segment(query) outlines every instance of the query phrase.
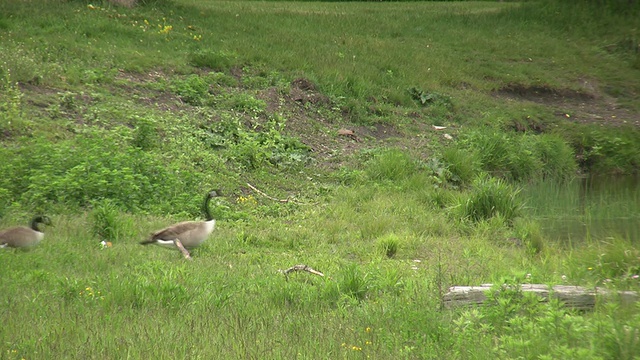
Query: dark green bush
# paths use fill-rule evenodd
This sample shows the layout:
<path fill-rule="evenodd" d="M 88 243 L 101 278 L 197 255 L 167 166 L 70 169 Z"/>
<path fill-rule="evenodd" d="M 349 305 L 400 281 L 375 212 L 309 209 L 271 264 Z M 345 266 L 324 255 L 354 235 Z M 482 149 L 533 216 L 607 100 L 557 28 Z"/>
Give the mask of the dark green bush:
<path fill-rule="evenodd" d="M 24 204 L 38 204 L 46 207 L 52 204 L 61 204 L 72 209 L 85 208 L 94 201 L 104 199 L 111 199 L 116 207 L 129 211 L 155 211 L 167 213 L 185 212 L 193 214 L 199 214 L 201 198 L 198 192 L 202 184 L 206 184 L 207 175 L 193 171 L 184 171 L 180 164 L 164 161 L 158 156 L 140 149 L 129 147 L 110 136 L 103 134 L 87 134 L 54 144 L 43 138 L 28 139 L 29 144 L 22 144 L 17 147 L 0 149 L 0 157 L 7 160 L 0 162 L 0 170 L 3 175 L 0 179 L 0 188 L 5 189 L 10 198 L 9 202 L 16 202 Z"/>
<path fill-rule="evenodd" d="M 564 125 L 561 136 L 567 139 L 579 160 L 579 165 L 584 171 L 594 173 L 624 173 L 628 174 L 637 173 L 640 168 L 640 151 L 637 146 L 640 142 L 640 131 L 633 128 L 607 128 L 591 125 Z"/>
<path fill-rule="evenodd" d="M 174 80 L 171 86 L 172 91 L 180 97 L 185 102 L 191 105 L 198 106 L 203 104 L 209 95 L 208 88 L 209 90 L 209 84 L 206 78 L 195 74 L 191 74 L 185 79 Z"/>
<path fill-rule="evenodd" d="M 153 121 L 148 118 L 136 117 L 134 123 L 135 129 L 134 136 L 132 142 L 133 146 L 142 150 L 150 150 L 154 148 L 158 139 Z"/>

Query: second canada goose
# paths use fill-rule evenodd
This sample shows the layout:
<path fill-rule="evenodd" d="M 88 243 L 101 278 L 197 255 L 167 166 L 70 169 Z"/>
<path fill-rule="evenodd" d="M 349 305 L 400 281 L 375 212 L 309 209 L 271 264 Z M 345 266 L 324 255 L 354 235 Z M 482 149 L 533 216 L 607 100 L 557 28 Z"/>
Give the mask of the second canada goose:
<path fill-rule="evenodd" d="M 152 233 L 150 238 L 139 243 L 143 245 L 153 244 L 173 247 L 177 246 L 174 240 L 179 240 L 185 248 L 190 249 L 198 246 L 204 242 L 215 228 L 215 221 L 210 213 L 209 204 L 210 200 L 214 197 L 221 196 L 219 190 L 212 190 L 206 194 L 203 206 L 203 212 L 206 217 L 206 221 L 186 221 L 178 223 Z"/>
<path fill-rule="evenodd" d="M 31 222 L 30 227 L 20 226 L 8 228 L 0 231 L 0 247 L 26 248 L 37 245 L 44 237 L 44 232 L 39 226 L 39 224 L 51 225 L 51 219 L 47 216 L 42 216 L 38 215 L 33 218 Z"/>

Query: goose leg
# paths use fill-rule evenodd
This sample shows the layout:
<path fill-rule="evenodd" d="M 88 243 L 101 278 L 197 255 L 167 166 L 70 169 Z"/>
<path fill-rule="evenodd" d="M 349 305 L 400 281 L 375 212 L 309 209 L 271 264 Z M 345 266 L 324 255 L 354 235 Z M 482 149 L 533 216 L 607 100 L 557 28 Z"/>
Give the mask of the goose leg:
<path fill-rule="evenodd" d="M 174 243 L 176 246 L 182 253 L 187 260 L 192 260 L 192 259 L 188 250 L 185 248 L 180 240 L 176 238 L 175 240 L 174 238 Z"/>

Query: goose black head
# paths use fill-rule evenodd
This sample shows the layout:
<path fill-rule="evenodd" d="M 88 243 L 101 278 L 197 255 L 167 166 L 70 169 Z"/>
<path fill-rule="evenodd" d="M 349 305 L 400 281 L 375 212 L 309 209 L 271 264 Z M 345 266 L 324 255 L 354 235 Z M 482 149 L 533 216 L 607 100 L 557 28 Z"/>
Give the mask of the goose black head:
<path fill-rule="evenodd" d="M 31 228 L 35 230 L 38 230 L 38 226 L 39 224 L 43 224 L 49 226 L 53 226 L 51 219 L 48 216 L 44 215 L 38 215 L 33 218 L 33 219 L 31 223 Z"/>

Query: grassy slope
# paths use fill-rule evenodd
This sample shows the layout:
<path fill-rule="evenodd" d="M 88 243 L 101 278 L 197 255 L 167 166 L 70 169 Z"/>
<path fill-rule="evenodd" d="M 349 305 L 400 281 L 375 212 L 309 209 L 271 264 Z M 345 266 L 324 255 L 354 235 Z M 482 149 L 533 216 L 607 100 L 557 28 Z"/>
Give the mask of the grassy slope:
<path fill-rule="evenodd" d="M 182 160 L 204 176 L 185 180 L 174 196 L 184 197 L 188 187 L 222 182 L 230 195 L 215 212 L 223 217 L 212 240 L 196 251 L 193 264 L 182 261 L 177 253 L 138 246 L 136 242 L 154 229 L 192 215 L 150 204 L 146 212 L 175 214 L 165 217 L 115 211 L 109 225 L 121 232 L 110 238 L 115 246 L 100 250 L 91 211 L 78 214 L 61 207 L 43 245 L 28 252 L 8 251 L 0 253 L 2 321 L 0 352 L 2 358 L 367 358 L 489 358 L 545 355 L 554 358 L 631 358 L 638 350 L 637 332 L 640 327 L 637 309 L 600 306 L 595 313 L 573 314 L 550 305 L 502 306 L 480 311 L 438 311 L 440 294 L 450 285 L 523 280 L 528 272 L 534 282 L 560 283 L 563 274 L 574 284 L 592 285 L 612 277 L 618 287 L 638 289 L 630 277 L 638 251 L 620 239 L 609 245 L 591 244 L 568 250 L 549 242 L 539 252 L 511 245 L 510 236 L 542 241 L 537 224 L 520 218 L 511 226 L 499 216 L 475 224 L 457 219 L 455 209 L 441 207 L 448 197 L 464 199 L 464 192 L 435 189 L 432 175 L 421 171 L 393 179 L 366 180 L 381 169 L 371 165 L 331 171 L 341 164 L 359 164 L 374 156 L 362 149 L 397 145 L 427 156 L 441 147 L 438 133 L 413 134 L 431 123 L 471 127 L 475 124 L 501 125 L 530 115 L 556 123 L 553 111 L 532 102 L 504 101 L 489 92 L 513 83 L 607 95 L 608 88 L 633 110 L 639 77 L 623 55 L 604 52 L 602 45 L 619 40 L 613 29 L 592 40 L 584 30 L 570 36 L 503 10 L 519 6 L 511 3 L 288 3 L 180 1 L 178 7 L 125 9 L 52 2 L 53 9 L 37 16 L 26 5 L 2 3 L 1 27 L 2 69 L 23 83 L 22 128 L 10 128 L 3 142 L 7 148 L 38 142 L 59 142 L 85 134 L 114 137 L 113 143 L 96 141 L 98 151 L 130 142 L 139 118 L 150 119 L 161 132 L 160 145 L 148 151 L 174 166 Z M 330 138 L 312 145 L 332 145 L 331 157 L 320 159 L 321 167 L 276 168 L 266 165 L 251 170 L 200 143 L 200 129 L 238 112 L 231 104 L 245 104 L 238 119 L 260 123 L 276 112 L 287 118 L 292 127 Z M 204 113 L 178 101 L 172 91 L 175 77 L 201 71 L 188 65 L 190 58 L 211 50 L 209 62 L 228 74 L 243 66 L 242 88 L 214 87 L 221 94 Z M 256 103 L 235 97 L 239 91 L 260 98 L 272 87 L 287 95 L 290 80 L 301 75 L 314 81 L 334 102 L 300 114 L 296 107 L 252 112 Z M 407 87 L 451 95 L 456 111 L 419 107 L 408 97 Z M 359 145 L 336 137 L 334 129 L 344 125 L 366 132 L 379 123 L 397 126 L 391 139 L 374 132 Z M 327 278 L 295 273 L 287 282 L 277 271 L 302 262 L 325 272 Z M 246 180 L 281 198 L 294 194 L 305 205 L 281 204 L 246 190 Z M 19 224 L 31 210 L 28 202 L 7 209 L 2 225 Z M 392 259 L 384 256 L 385 243 L 399 246 Z M 25 127 L 35 135 L 21 140 Z M 585 88 L 585 77 L 598 88 Z M 163 202 L 161 193 L 149 203 Z M 298 117 L 315 125 L 297 124 Z"/>

